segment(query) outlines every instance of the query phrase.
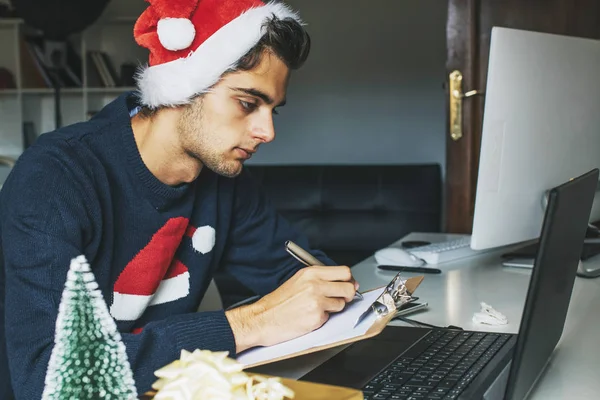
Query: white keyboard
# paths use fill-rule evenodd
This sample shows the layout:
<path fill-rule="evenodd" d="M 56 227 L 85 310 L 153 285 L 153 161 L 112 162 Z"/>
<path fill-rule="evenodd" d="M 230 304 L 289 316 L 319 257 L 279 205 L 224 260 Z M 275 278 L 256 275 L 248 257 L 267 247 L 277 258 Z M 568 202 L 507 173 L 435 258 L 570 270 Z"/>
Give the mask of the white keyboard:
<path fill-rule="evenodd" d="M 474 250 L 470 248 L 471 237 L 467 235 L 466 236 L 442 242 L 432 243 L 428 245 L 408 249 L 409 252 L 424 260 L 429 264 L 438 264 L 448 262 L 481 254 L 489 250 Z"/>

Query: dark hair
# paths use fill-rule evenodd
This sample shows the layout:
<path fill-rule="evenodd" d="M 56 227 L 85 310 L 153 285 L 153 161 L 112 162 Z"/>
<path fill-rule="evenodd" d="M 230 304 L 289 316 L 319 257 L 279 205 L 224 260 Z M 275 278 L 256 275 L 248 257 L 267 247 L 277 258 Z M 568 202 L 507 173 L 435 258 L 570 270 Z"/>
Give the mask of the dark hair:
<path fill-rule="evenodd" d="M 280 19 L 273 15 L 263 26 L 264 34 L 257 44 L 237 62 L 237 65 L 227 72 L 242 71 L 247 71 L 256 67 L 261 61 L 265 50 L 270 50 L 286 64 L 288 68 L 294 70 L 300 68 L 305 62 L 309 55 L 311 43 L 310 36 L 299 22 L 291 18 Z"/>
<path fill-rule="evenodd" d="M 271 51 L 285 63 L 288 68 L 295 70 L 301 67 L 305 62 L 309 55 L 311 44 L 310 36 L 299 22 L 291 18 L 280 19 L 274 16 L 263 24 L 264 35 L 254 47 L 238 60 L 234 67 L 226 71 L 223 75 L 239 71 L 249 71 L 256 67 L 261 61 L 265 51 Z M 144 106 L 139 110 L 139 115 L 145 118 L 152 117 L 162 107 L 152 108 Z"/>

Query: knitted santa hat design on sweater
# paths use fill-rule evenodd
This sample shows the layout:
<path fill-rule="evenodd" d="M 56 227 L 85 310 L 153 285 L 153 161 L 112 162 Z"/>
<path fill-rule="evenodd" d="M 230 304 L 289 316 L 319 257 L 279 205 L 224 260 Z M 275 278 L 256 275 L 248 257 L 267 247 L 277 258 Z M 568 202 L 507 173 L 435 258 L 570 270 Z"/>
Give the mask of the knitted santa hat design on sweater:
<path fill-rule="evenodd" d="M 216 83 L 224 72 L 234 66 L 236 62 L 257 44 L 262 37 L 264 23 L 274 16 L 280 19 L 291 18 L 302 23 L 298 15 L 284 4 L 273 2 L 265 3 L 260 0 L 148 0 L 149 7 L 141 14 L 134 27 L 134 36 L 137 43 L 149 50 L 149 63 L 138 72 L 137 82 L 141 103 L 152 108 L 160 106 L 174 106 L 188 103 L 190 98 L 205 91 Z"/>

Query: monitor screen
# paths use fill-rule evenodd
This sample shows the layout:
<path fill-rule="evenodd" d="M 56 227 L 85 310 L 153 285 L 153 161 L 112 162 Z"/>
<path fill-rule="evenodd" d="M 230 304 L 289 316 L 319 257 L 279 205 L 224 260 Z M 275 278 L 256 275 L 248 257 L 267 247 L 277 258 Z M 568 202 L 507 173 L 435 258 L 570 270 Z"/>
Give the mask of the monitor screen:
<path fill-rule="evenodd" d="M 492 31 L 475 206 L 471 245 L 472 249 L 488 249 L 539 238 L 544 212 L 544 199 L 549 189 L 600 165 L 600 41 L 582 38 L 504 28 L 494 27 Z M 600 195 L 590 214 L 590 221 L 600 219 Z"/>

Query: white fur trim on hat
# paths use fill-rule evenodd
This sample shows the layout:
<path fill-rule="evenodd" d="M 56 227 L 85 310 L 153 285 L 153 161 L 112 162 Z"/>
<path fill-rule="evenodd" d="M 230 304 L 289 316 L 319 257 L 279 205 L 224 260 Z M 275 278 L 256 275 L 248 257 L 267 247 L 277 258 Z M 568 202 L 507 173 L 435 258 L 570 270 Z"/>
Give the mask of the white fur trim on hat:
<path fill-rule="evenodd" d="M 150 107 L 180 105 L 189 103 L 190 98 L 205 91 L 216 83 L 224 72 L 234 66 L 237 61 L 258 43 L 263 34 L 263 23 L 274 14 L 280 19 L 292 18 L 302 23 L 298 15 L 284 4 L 271 2 L 260 7 L 250 9 L 221 28 L 210 37 L 195 51 L 188 56 L 166 63 L 143 68 L 137 75 L 137 83 L 140 94 L 141 103 Z"/>
<path fill-rule="evenodd" d="M 186 49 L 191 45 L 195 36 L 195 28 L 193 24 L 189 19 L 183 18 L 163 18 L 157 22 L 157 32 L 160 42 L 167 50 L 174 51 Z"/>

